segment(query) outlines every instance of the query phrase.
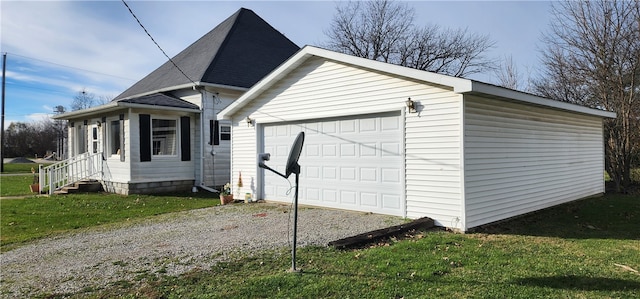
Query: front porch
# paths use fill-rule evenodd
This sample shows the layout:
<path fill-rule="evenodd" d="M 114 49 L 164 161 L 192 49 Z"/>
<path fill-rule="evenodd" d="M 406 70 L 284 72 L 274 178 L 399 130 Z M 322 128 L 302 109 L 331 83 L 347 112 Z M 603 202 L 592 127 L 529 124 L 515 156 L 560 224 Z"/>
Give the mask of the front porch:
<path fill-rule="evenodd" d="M 173 192 L 186 191 L 191 190 L 195 180 L 191 179 L 147 181 L 133 182 L 120 182 L 109 179 L 110 175 L 105 175 L 105 169 L 109 169 L 108 160 L 103 158 L 103 153 L 100 152 L 96 153 L 84 153 L 56 163 L 46 167 L 40 166 L 39 173 L 39 184 L 41 193 L 54 194 L 65 194 L 73 190 L 78 189 L 81 191 L 100 191 L 93 188 L 84 190 L 83 182 L 90 181 L 95 181 L 100 183 L 101 189 L 107 192 L 126 195 L 131 194 L 147 194 Z"/>

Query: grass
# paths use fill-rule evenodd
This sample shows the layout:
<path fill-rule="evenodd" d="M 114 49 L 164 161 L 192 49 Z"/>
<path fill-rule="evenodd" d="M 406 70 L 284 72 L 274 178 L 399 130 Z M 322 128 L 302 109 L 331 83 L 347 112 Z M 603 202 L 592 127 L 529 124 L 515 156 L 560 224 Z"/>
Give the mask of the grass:
<path fill-rule="evenodd" d="M 31 168 L 33 168 L 36 172 L 37 173 L 39 168 L 39 164 L 35 163 L 5 163 L 4 166 L 4 171 L 1 173 L 26 173 L 31 174 Z M 45 167 L 53 163 L 48 163 L 50 164 L 43 164 Z"/>
<path fill-rule="evenodd" d="M 14 196 L 31 195 L 35 195 L 30 190 L 30 186 L 33 182 L 33 174 L 26 174 L 24 175 L 9 175 L 0 176 L 0 196 L 4 197 L 7 196 Z"/>
<path fill-rule="evenodd" d="M 2 251 L 7 251 L 26 242 L 64 232 L 113 223 L 124 223 L 156 215 L 173 212 L 208 207 L 218 204 L 220 199 L 214 198 L 210 193 L 200 192 L 199 193 L 182 195 L 177 194 L 160 196 L 140 195 L 125 196 L 113 194 L 80 194 L 46 197 L 31 197 L 20 199 L 1 199 L 0 204 L 0 225 L 1 229 L 0 244 Z"/>
<path fill-rule="evenodd" d="M 38 164 L 34 163 L 5 163 L 3 174 L 13 174 L 11 175 L 4 175 L 0 176 L 0 196 L 4 197 L 7 196 L 19 196 L 30 195 L 34 194 L 30 190 L 29 186 L 33 183 L 33 175 L 31 172 L 31 167 L 35 170 L 37 176 L 38 168 Z M 51 165 L 49 164 L 44 164 L 44 166 Z M 18 175 L 23 174 L 25 175 Z"/>
<path fill-rule="evenodd" d="M 392 298 L 640 298 L 640 274 L 632 271 L 640 269 L 640 200 L 639 196 L 608 195 L 601 198 L 594 198 L 566 204 L 505 222 L 481 228 L 475 233 L 457 234 L 444 231 L 416 232 L 399 239 L 392 239 L 361 249 L 343 251 L 320 247 L 307 247 L 298 250 L 298 267 L 304 271 L 298 274 L 285 272 L 290 266 L 290 257 L 286 248 L 277 251 L 253 253 L 230 262 L 219 263 L 210 269 L 200 269 L 178 276 L 170 276 L 163 273 L 149 273 L 137 280 L 123 281 L 101 290 L 94 289 L 75 294 L 46 294 L 52 297 L 99 298 L 119 297 L 130 298 Z"/>

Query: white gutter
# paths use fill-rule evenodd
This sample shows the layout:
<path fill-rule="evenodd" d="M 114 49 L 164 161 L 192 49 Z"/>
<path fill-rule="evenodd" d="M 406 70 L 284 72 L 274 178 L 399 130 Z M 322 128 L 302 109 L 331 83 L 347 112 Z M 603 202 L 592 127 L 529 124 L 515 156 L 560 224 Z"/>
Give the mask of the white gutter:
<path fill-rule="evenodd" d="M 114 111 L 125 108 L 133 108 L 148 109 L 161 110 L 174 111 L 194 113 L 200 113 L 200 110 L 191 108 L 185 108 L 166 106 L 154 105 L 131 103 L 115 101 L 99 106 L 93 107 L 86 109 L 65 113 L 52 116 L 53 119 L 70 119 L 100 114 L 107 112 Z"/>

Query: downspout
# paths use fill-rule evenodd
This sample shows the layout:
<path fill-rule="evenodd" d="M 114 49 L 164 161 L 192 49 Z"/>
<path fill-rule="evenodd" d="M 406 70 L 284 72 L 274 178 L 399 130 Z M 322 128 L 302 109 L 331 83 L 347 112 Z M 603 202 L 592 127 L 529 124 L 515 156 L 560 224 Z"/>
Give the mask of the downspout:
<path fill-rule="evenodd" d="M 207 187 L 204 180 L 205 148 L 204 120 L 206 97 L 207 92 L 203 87 L 197 86 L 199 87 L 193 87 L 201 92 L 201 102 L 200 125 L 200 138 L 201 152 L 200 150 L 201 155 L 199 160 L 200 162 L 200 172 L 199 176 L 200 180 L 200 186 L 197 186 L 202 189 L 214 193 L 218 193 L 219 191 L 212 188 Z"/>

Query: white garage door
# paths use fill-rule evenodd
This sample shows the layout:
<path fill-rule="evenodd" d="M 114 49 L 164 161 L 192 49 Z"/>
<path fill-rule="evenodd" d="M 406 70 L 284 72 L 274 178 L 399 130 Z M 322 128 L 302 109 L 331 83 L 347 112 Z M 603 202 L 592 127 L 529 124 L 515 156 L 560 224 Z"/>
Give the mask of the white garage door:
<path fill-rule="evenodd" d="M 403 216 L 405 207 L 402 189 L 403 173 L 402 143 L 403 131 L 399 113 L 388 113 L 332 119 L 325 119 L 307 122 L 266 125 L 263 128 L 263 152 L 271 153 L 271 159 L 267 164 L 283 173 L 291 145 L 299 132 L 304 131 L 306 135 L 302 153 L 299 162 L 301 166 L 299 200 L 303 204 Z M 295 179 L 294 173 L 289 178 L 290 183 L 269 171 L 264 171 L 263 187 L 265 200 L 291 202 L 293 198 Z"/>

